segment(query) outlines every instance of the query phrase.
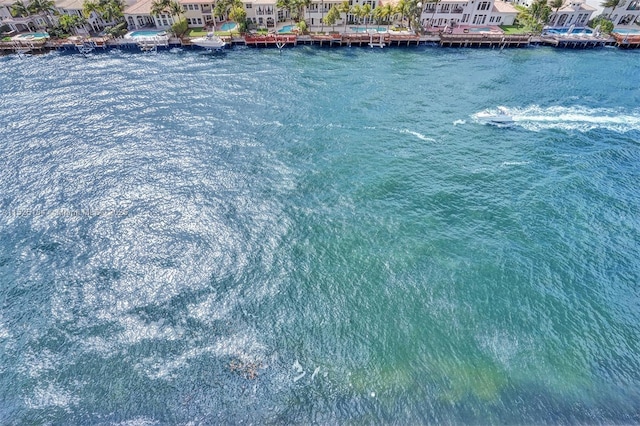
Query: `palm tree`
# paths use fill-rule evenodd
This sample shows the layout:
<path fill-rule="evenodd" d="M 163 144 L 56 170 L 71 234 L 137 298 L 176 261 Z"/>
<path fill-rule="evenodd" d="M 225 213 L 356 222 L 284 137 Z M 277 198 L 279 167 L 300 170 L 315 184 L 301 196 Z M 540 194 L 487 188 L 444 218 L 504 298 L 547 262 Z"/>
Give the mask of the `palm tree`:
<path fill-rule="evenodd" d="M 170 5 L 170 0 L 153 0 L 150 11 L 151 16 L 158 16 L 167 13 L 168 10 Z"/>
<path fill-rule="evenodd" d="M 550 0 L 549 5 L 550 7 L 554 9 L 554 13 L 553 17 L 554 18 L 549 21 L 555 23 L 556 25 L 558 18 L 558 14 L 559 10 L 564 4 L 564 0 Z"/>
<path fill-rule="evenodd" d="M 339 11 L 337 6 L 333 5 L 327 14 L 323 19 L 323 23 L 331 26 L 333 32 L 336 21 L 340 18 L 340 11 Z"/>
<path fill-rule="evenodd" d="M 59 25 L 65 33 L 74 33 L 77 28 L 81 26 L 85 23 L 85 19 L 77 15 L 68 15 L 64 14 L 59 17 Z"/>
<path fill-rule="evenodd" d="M 54 1 L 52 0 L 31 0 L 27 8 L 31 14 L 36 15 L 44 15 L 48 25 L 52 25 L 51 15 L 56 11 Z"/>
<path fill-rule="evenodd" d="M 395 11 L 396 13 L 401 15 L 401 24 L 404 25 L 404 20 L 406 13 L 407 15 L 409 5 L 408 4 L 407 0 L 399 0 L 395 7 Z"/>
<path fill-rule="evenodd" d="M 294 5 L 292 0 L 277 0 L 276 5 L 277 9 L 283 9 L 287 11 L 289 16 L 291 17 L 292 11 Z M 218 6 L 224 2 L 221 0 L 216 4 L 216 9 Z"/>
<path fill-rule="evenodd" d="M 237 25 L 240 32 L 245 32 L 246 28 L 247 13 L 246 13 L 245 9 L 241 6 L 234 5 L 231 9 L 229 13 L 229 18 L 234 21 Z"/>
<path fill-rule="evenodd" d="M 242 7 L 242 3 L 241 0 L 219 0 L 216 4 L 214 10 L 214 15 L 220 17 L 218 18 L 224 19 L 229 16 L 232 9 L 236 7 Z"/>
<path fill-rule="evenodd" d="M 358 24 L 360 23 L 360 19 L 362 6 L 358 5 L 360 4 L 356 4 L 351 7 L 351 14 L 358 18 Z"/>
<path fill-rule="evenodd" d="M 310 14 L 309 9 L 312 3 L 312 0 L 298 0 L 296 4 L 298 8 L 298 19 L 303 19 L 304 15 L 304 9 L 306 9 L 308 13 L 308 18 Z"/>
<path fill-rule="evenodd" d="M 172 15 L 173 16 L 177 16 L 179 17 L 185 13 L 185 10 L 183 6 L 175 0 L 173 0 L 172 2 L 171 0 L 169 7 L 169 11 Z"/>
<path fill-rule="evenodd" d="M 386 4 L 381 7 L 382 12 L 381 13 L 381 17 L 386 21 L 387 25 L 387 29 L 389 29 L 393 17 L 395 12 L 394 11 L 393 6 L 390 4 Z M 378 9 L 377 7 L 376 10 Z"/>
<path fill-rule="evenodd" d="M 627 0 L 605 0 L 599 5 L 605 8 L 612 8 L 611 12 L 607 15 L 610 17 L 614 14 L 613 13 L 617 7 L 624 3 Z"/>
<path fill-rule="evenodd" d="M 348 21 L 348 15 L 351 9 L 351 7 L 348 0 L 344 0 L 338 7 L 338 11 L 345 14 L 344 21 L 344 31 L 346 34 L 346 29 Z"/>
<path fill-rule="evenodd" d="M 364 18 L 365 28 L 366 31 L 368 23 L 368 18 L 371 13 L 371 6 L 370 4 L 366 4 L 362 6 L 360 10 L 361 14 L 361 17 Z"/>
<path fill-rule="evenodd" d="M 28 17 L 30 14 L 28 7 L 26 6 L 22 0 L 17 0 L 11 7 L 10 9 L 11 13 L 14 17 Z"/>
<path fill-rule="evenodd" d="M 124 18 L 123 11 L 125 6 L 122 0 L 110 0 L 102 7 L 101 14 L 104 21 L 109 23 L 114 22 L 120 21 Z"/>
<path fill-rule="evenodd" d="M 433 7 L 433 11 L 432 16 L 430 22 L 430 27 L 434 27 L 433 23 L 435 16 L 437 8 L 437 6 L 441 0 L 428 0 L 429 3 L 434 3 Z"/>
<path fill-rule="evenodd" d="M 113 23 L 123 21 L 124 18 L 123 13 L 125 5 L 123 0 L 85 0 L 83 4 L 83 15 L 88 19 L 92 13 L 98 16 L 104 21 L 108 23 Z"/>

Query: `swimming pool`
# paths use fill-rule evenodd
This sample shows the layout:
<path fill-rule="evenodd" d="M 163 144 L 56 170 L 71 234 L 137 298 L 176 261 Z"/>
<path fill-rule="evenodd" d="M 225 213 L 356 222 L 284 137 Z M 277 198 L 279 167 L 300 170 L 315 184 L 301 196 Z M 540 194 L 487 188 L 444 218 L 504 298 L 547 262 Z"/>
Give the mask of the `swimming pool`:
<path fill-rule="evenodd" d="M 30 40 L 35 39 L 49 38 L 49 34 L 45 32 L 38 32 L 34 33 L 30 33 L 20 34 L 12 38 L 15 39 L 13 40 L 19 39 L 23 40 L 28 39 Z"/>
<path fill-rule="evenodd" d="M 295 27 L 295 25 L 287 25 L 278 30 L 278 33 L 288 33 L 292 32 Z"/>
<path fill-rule="evenodd" d="M 569 29 L 567 28 L 550 28 L 552 29 L 547 29 L 546 32 L 550 34 L 565 34 L 567 33 Z M 571 32 L 571 34 L 592 34 L 592 30 L 588 28 L 574 28 Z"/>
<path fill-rule="evenodd" d="M 625 35 L 640 35 L 640 30 L 634 29 L 615 29 L 611 32 L 614 33 Z"/>
<path fill-rule="evenodd" d="M 125 35 L 125 38 L 151 37 L 166 36 L 166 31 L 156 30 L 136 30 L 138 31 L 133 31 Z"/>
<path fill-rule="evenodd" d="M 474 28 L 469 28 L 469 32 L 472 33 L 480 33 L 491 32 L 492 30 L 492 28 L 488 27 L 472 27 Z"/>
<path fill-rule="evenodd" d="M 388 28 L 384 27 L 376 27 L 378 28 L 373 27 L 369 28 L 370 27 L 350 27 L 350 30 L 354 32 L 362 33 L 370 31 L 377 32 L 386 32 Z"/>
<path fill-rule="evenodd" d="M 219 28 L 223 31 L 231 31 L 235 29 L 237 25 L 237 24 L 232 22 L 230 23 L 225 23 Z"/>

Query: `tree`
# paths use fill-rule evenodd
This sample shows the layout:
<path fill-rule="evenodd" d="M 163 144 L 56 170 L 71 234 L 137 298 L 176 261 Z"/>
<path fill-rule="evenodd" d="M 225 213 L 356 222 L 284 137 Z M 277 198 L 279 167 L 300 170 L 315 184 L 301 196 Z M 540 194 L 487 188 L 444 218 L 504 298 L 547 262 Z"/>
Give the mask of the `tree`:
<path fill-rule="evenodd" d="M 171 27 L 171 32 L 177 37 L 181 37 L 185 35 L 189 31 L 187 19 L 185 18 L 181 18 L 176 21 Z"/>
<path fill-rule="evenodd" d="M 365 25 L 365 30 L 367 29 L 368 21 L 372 10 L 370 4 L 367 3 L 360 8 L 360 17 L 363 18 Z"/>
<path fill-rule="evenodd" d="M 419 30 L 421 27 L 420 21 L 420 17 L 422 13 L 422 3 L 418 0 L 407 0 L 407 15 L 409 19 L 409 23 L 410 27 L 414 30 Z M 438 0 L 436 0 L 436 5 L 437 3 Z"/>
<path fill-rule="evenodd" d="M 303 19 L 304 17 L 304 10 L 305 8 L 308 12 L 313 0 L 297 0 L 296 5 L 298 9 L 297 14 L 298 21 Z"/>
<path fill-rule="evenodd" d="M 153 0 L 152 4 L 151 5 L 150 14 L 153 16 L 159 16 L 168 13 L 168 11 L 170 4 L 170 0 Z"/>
<path fill-rule="evenodd" d="M 614 28 L 614 24 L 606 15 L 600 15 L 588 22 L 588 26 L 591 28 L 596 28 L 600 25 L 600 31 L 605 34 L 608 34 L 612 32 Z"/>
<path fill-rule="evenodd" d="M 276 5 L 277 9 L 282 9 L 287 11 L 289 16 L 291 17 L 292 15 L 292 11 L 293 11 L 295 7 L 294 0 L 277 0 Z M 218 6 L 217 4 L 216 7 Z"/>
<path fill-rule="evenodd" d="M 409 11 L 409 5 L 407 1 L 408 0 L 399 0 L 395 7 L 395 11 L 396 13 L 401 15 L 401 25 L 404 25 L 404 19 L 406 15 Z"/>
<path fill-rule="evenodd" d="M 348 0 L 345 0 L 338 6 L 337 7 L 340 13 L 344 13 L 345 14 L 344 19 L 344 32 L 346 32 L 346 29 L 348 21 L 348 15 L 351 10 L 351 7 Z"/>
<path fill-rule="evenodd" d="M 433 3 L 433 11 L 432 16 L 430 22 L 430 27 L 434 27 L 433 23 L 435 16 L 437 8 L 437 6 L 441 0 L 428 0 L 428 3 Z"/>
<path fill-rule="evenodd" d="M 306 34 L 308 31 L 308 26 L 305 20 L 300 20 L 297 25 L 299 30 L 302 34 Z"/>
<path fill-rule="evenodd" d="M 185 10 L 183 6 L 175 0 L 174 0 L 170 2 L 169 8 L 169 12 L 170 12 L 172 16 L 178 16 L 178 17 L 184 14 Z"/>
<path fill-rule="evenodd" d="M 332 31 L 334 31 L 334 28 L 335 24 L 340 17 L 340 11 L 339 11 L 337 6 L 333 5 L 327 14 L 323 19 L 323 23 L 332 27 Z"/>
<path fill-rule="evenodd" d="M 247 15 L 244 7 L 235 5 L 230 11 L 229 15 L 230 19 L 237 23 L 238 28 L 241 33 L 246 32 L 246 25 Z"/>
<path fill-rule="evenodd" d="M 358 4 L 356 4 L 351 7 L 351 14 L 358 18 L 358 24 L 360 23 L 361 9 L 363 7 Z"/>
<path fill-rule="evenodd" d="M 80 27 L 85 23 L 85 19 L 77 15 L 65 15 L 60 15 L 58 22 L 59 27 L 67 34 L 75 33 L 75 30 Z"/>
<path fill-rule="evenodd" d="M 599 5 L 605 8 L 610 8 L 612 9 L 610 13 L 608 15 L 609 17 L 613 15 L 613 13 L 617 7 L 624 3 L 627 0 L 605 0 Z"/>
<path fill-rule="evenodd" d="M 31 14 L 38 15 L 44 15 L 49 25 L 52 25 L 53 22 L 50 16 L 56 12 L 55 5 L 53 0 L 31 0 L 28 5 L 28 9 Z"/>
<path fill-rule="evenodd" d="M 553 18 L 549 21 L 552 22 L 557 23 L 559 10 L 564 4 L 564 0 L 550 0 L 549 5 L 550 7 L 554 9 L 554 13 Z"/>
<path fill-rule="evenodd" d="M 28 17 L 30 14 L 28 7 L 26 6 L 22 0 L 17 0 L 11 7 L 10 9 L 11 13 L 14 17 Z"/>
<path fill-rule="evenodd" d="M 123 0 L 85 0 L 83 4 L 83 14 L 87 19 L 93 13 L 102 18 L 102 20 L 108 23 L 115 23 L 124 22 L 124 17 L 123 13 L 125 5 Z"/>
<path fill-rule="evenodd" d="M 541 32 L 544 26 L 548 21 L 551 13 L 551 9 L 547 4 L 546 0 L 535 0 L 529 8 L 516 5 L 516 9 L 519 9 L 518 21 L 522 23 L 527 31 L 537 33 Z"/>
<path fill-rule="evenodd" d="M 180 17 L 184 12 L 184 8 L 175 0 L 153 0 L 151 7 L 150 14 L 153 16 L 158 16 L 166 14 L 172 17 L 177 17 L 179 18 L 174 20 L 174 23 L 178 22 Z M 122 1 L 120 0 L 110 0 L 113 1 Z M 180 28 L 177 29 L 180 30 Z"/>

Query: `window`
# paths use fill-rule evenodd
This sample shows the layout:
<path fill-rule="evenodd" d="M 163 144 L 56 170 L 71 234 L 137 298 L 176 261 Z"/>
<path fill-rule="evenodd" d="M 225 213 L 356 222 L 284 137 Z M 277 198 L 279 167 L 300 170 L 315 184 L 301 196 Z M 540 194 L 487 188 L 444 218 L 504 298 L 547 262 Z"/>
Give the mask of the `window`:
<path fill-rule="evenodd" d="M 252 4 L 250 3 L 246 3 L 246 9 L 252 9 Z"/>
<path fill-rule="evenodd" d="M 197 18 L 197 24 L 200 25 L 202 24 L 202 20 L 201 18 Z"/>
<path fill-rule="evenodd" d="M 484 2 L 479 2 L 477 10 L 488 10 L 490 6 L 490 2 L 486 2 L 486 1 Z"/>

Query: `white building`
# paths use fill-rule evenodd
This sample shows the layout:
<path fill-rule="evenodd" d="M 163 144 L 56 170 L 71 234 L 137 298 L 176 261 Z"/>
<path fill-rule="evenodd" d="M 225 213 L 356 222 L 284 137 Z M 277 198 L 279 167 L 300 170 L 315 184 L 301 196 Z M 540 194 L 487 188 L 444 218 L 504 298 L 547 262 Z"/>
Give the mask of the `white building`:
<path fill-rule="evenodd" d="M 59 14 L 64 15 L 83 17 L 83 0 L 55 0 L 55 7 Z M 86 24 L 78 31 L 81 33 L 88 33 L 91 31 L 99 31 L 105 28 L 106 23 L 93 11 L 87 19 L 86 17 Z"/>
<path fill-rule="evenodd" d="M 635 23 L 640 23 L 640 0 L 623 0 L 620 5 L 613 10 L 610 8 L 605 8 L 602 13 L 609 18 L 614 24 L 614 26 L 631 25 Z"/>
<path fill-rule="evenodd" d="M 270 28 L 275 27 L 276 22 L 285 20 L 289 18 L 287 11 L 283 10 L 279 10 L 276 6 L 276 0 L 248 0 L 244 2 L 244 7 L 247 14 L 247 19 L 251 20 L 258 28 Z"/>
<path fill-rule="evenodd" d="M 455 24 L 460 25 L 478 26 L 487 25 L 513 25 L 518 12 L 512 4 L 499 0 L 494 1 L 492 0 L 483 1 L 471 0 L 443 0 L 437 3 L 428 2 L 424 5 L 421 17 L 421 22 L 424 27 L 439 27 L 450 26 Z"/>
<path fill-rule="evenodd" d="M 549 20 L 548 25 L 552 27 L 568 27 L 572 25 L 576 27 L 585 27 L 596 10 L 593 6 L 588 5 L 585 0 L 568 0 L 556 13 L 555 9 L 552 13 Z"/>
<path fill-rule="evenodd" d="M 11 8 L 15 0 L 0 0 L 0 25 L 7 25 L 12 30 L 17 32 L 34 31 L 40 28 L 45 28 L 50 24 L 43 15 L 33 15 L 26 17 L 13 17 L 11 13 Z M 29 5 L 29 2 L 25 0 L 25 5 Z"/>

